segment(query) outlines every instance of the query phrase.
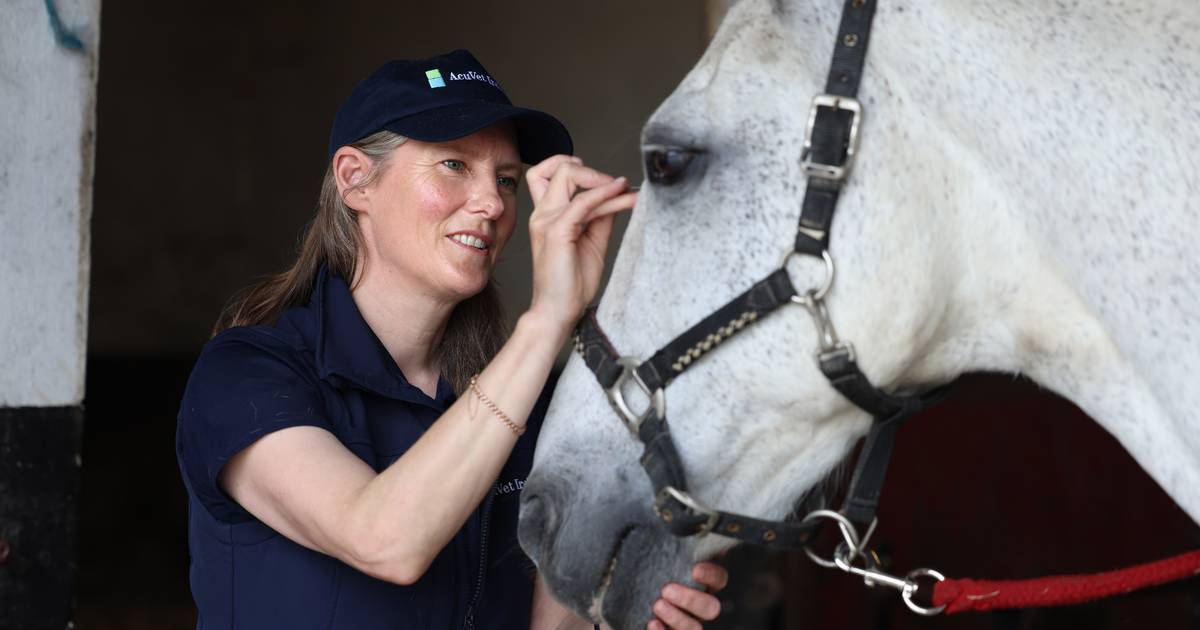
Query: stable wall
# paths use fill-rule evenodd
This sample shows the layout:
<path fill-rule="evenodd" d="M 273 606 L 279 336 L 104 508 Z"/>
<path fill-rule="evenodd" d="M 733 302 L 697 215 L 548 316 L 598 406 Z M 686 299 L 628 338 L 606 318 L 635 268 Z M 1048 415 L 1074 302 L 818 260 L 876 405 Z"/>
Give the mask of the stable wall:
<path fill-rule="evenodd" d="M 89 225 L 91 210 L 100 0 L 12 0 L 0 9 L 0 178 L 0 628 L 35 630 L 68 628 L 71 612 L 82 423 L 89 272 Z"/>
<path fill-rule="evenodd" d="M 0 159 L 0 358 L 0 407 L 39 407 L 77 405 L 83 398 L 88 286 L 89 228 L 91 208 L 96 69 L 100 0 L 77 0 L 56 3 L 60 26 L 55 28 L 46 4 L 33 0 L 6 2 L 0 22 Z"/>

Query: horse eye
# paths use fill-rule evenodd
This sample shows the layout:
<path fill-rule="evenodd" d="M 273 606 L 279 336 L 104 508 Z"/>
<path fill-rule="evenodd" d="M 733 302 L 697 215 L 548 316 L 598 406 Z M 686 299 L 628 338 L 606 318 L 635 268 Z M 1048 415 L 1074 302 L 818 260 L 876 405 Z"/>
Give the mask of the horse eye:
<path fill-rule="evenodd" d="M 676 148 L 664 148 L 647 149 L 644 154 L 646 173 L 651 182 L 663 185 L 670 185 L 679 180 L 697 154 L 693 151 Z"/>

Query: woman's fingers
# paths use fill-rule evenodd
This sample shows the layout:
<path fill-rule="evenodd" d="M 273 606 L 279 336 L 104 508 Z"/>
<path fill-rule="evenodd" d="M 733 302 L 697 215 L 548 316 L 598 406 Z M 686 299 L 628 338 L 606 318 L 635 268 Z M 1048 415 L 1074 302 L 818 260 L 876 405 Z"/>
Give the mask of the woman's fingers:
<path fill-rule="evenodd" d="M 614 215 L 610 214 L 599 218 L 589 223 L 579 241 L 578 247 L 581 254 L 587 254 L 580 257 L 580 268 L 583 273 L 582 277 L 588 298 L 586 302 L 590 302 L 598 288 L 608 250 L 609 242 L 614 226 Z"/>
<path fill-rule="evenodd" d="M 720 602 L 715 596 L 707 592 L 676 583 L 666 584 L 661 593 L 662 599 L 690 615 L 699 619 L 708 620 L 714 619 L 719 615 L 721 607 Z"/>
<path fill-rule="evenodd" d="M 638 192 L 629 192 L 608 199 L 602 203 L 587 211 L 582 218 L 581 222 L 588 223 L 596 219 L 626 210 L 632 209 L 636 204 L 638 196 Z"/>
<path fill-rule="evenodd" d="M 579 188 L 592 189 L 585 192 L 590 192 L 614 181 L 612 176 L 578 163 L 567 162 L 559 165 L 550 180 L 545 192 L 540 200 L 541 205 L 551 208 L 558 208 L 573 202 Z"/>
<path fill-rule="evenodd" d="M 631 198 L 621 194 L 627 187 L 627 183 L 624 177 L 620 177 L 602 185 L 578 194 L 556 219 L 561 224 L 570 226 L 578 233 L 578 228 L 586 223 L 593 216 L 599 216 L 619 210 L 626 207 L 631 208 L 636 200 L 636 194 Z"/>
<path fill-rule="evenodd" d="M 561 154 L 557 154 L 549 157 L 537 164 L 530 167 L 526 174 L 529 177 L 548 180 L 554 173 L 560 165 L 567 162 L 582 163 L 582 159 L 576 156 Z"/>
<path fill-rule="evenodd" d="M 577 239 L 581 234 L 590 233 L 589 226 L 595 219 L 633 208 L 636 203 L 637 193 L 620 193 L 627 187 L 623 178 L 619 178 L 601 186 L 577 194 L 571 202 L 556 212 L 552 210 L 540 213 L 535 217 L 531 217 L 530 228 L 535 232 L 547 233 L 554 232 L 564 235 L 570 241 Z"/>
<path fill-rule="evenodd" d="M 700 562 L 693 568 L 692 577 L 696 582 L 706 587 L 710 593 L 717 592 L 725 588 L 728 582 L 729 575 L 727 570 L 723 567 L 717 564 L 709 562 Z"/>
<path fill-rule="evenodd" d="M 526 179 L 532 200 L 536 206 L 545 193 L 551 179 L 562 164 L 570 163 L 583 165 L 582 158 L 560 154 L 547 158 L 538 164 L 530 168 L 526 173 Z"/>
<path fill-rule="evenodd" d="M 674 605 L 663 599 L 657 599 L 652 607 L 652 612 L 666 626 L 674 630 L 702 630 L 700 622 Z"/>
<path fill-rule="evenodd" d="M 660 599 L 655 602 L 652 609 L 656 619 L 647 624 L 648 629 L 656 629 L 664 626 L 673 630 L 702 628 L 700 621 L 711 621 L 719 615 L 721 610 L 720 601 L 710 593 L 676 583 L 670 583 L 663 588 Z M 724 568 L 712 563 L 700 563 L 693 569 L 693 578 L 703 585 L 718 591 L 725 586 L 728 580 L 728 574 Z M 662 625 L 655 626 L 656 622 Z"/>
<path fill-rule="evenodd" d="M 628 185 L 624 178 L 616 178 L 585 166 L 579 161 L 559 158 L 538 164 L 530 174 L 531 195 L 535 195 L 535 208 L 529 219 L 529 226 L 534 264 L 534 308 L 542 309 L 573 320 L 594 296 L 602 275 L 605 256 L 613 228 L 614 213 L 634 207 L 637 198 L 636 194 L 627 192 Z"/>
<path fill-rule="evenodd" d="M 636 193 L 630 193 L 612 199 L 594 209 L 585 217 L 581 231 L 581 237 L 593 243 L 599 259 L 603 260 L 606 254 L 615 221 L 615 214 L 632 208 L 636 202 Z"/>

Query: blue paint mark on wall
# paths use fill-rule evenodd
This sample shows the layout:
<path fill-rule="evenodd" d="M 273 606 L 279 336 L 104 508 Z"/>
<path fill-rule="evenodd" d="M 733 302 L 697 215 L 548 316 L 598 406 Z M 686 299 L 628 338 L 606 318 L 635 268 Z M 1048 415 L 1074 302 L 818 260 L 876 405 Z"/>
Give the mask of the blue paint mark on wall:
<path fill-rule="evenodd" d="M 57 10 L 54 0 L 45 0 L 45 4 L 49 15 L 50 26 L 59 45 L 70 50 L 82 52 L 85 48 L 83 42 L 73 33 L 68 30 L 63 24 Z"/>

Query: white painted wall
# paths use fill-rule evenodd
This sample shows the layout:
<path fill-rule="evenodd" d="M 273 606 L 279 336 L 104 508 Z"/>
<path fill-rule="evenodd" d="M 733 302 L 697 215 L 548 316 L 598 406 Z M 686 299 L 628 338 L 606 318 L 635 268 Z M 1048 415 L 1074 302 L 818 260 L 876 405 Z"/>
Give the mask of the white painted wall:
<path fill-rule="evenodd" d="M 86 344 L 96 80 L 101 0 L 5 0 L 0 7 L 0 407 L 78 405 L 83 399 Z M 50 16 L 56 10 L 62 26 L 57 36 Z M 71 48 L 72 35 L 82 44 L 82 49 Z"/>

